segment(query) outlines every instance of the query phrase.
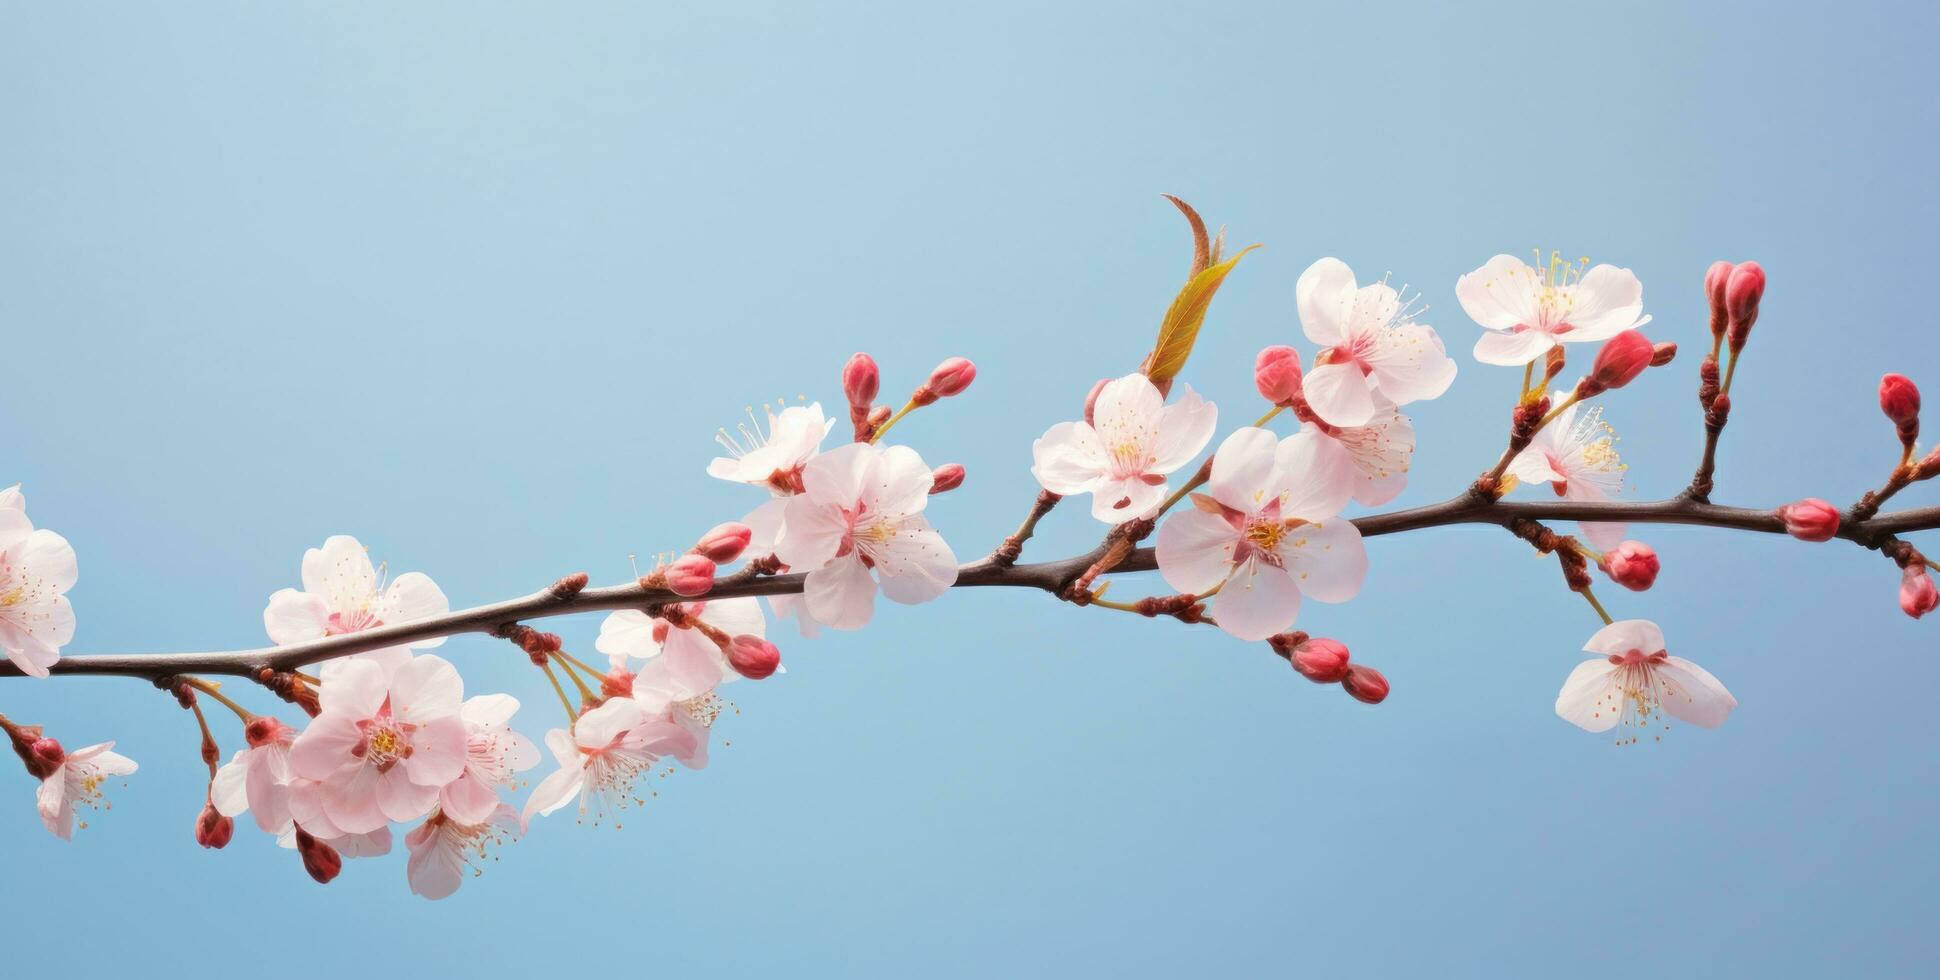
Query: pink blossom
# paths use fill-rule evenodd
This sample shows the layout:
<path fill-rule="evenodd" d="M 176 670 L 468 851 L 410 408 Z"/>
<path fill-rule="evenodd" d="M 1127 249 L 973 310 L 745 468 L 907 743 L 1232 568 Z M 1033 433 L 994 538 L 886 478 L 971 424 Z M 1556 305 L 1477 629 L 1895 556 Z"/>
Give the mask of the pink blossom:
<path fill-rule="evenodd" d="M 110 751 L 115 743 L 110 741 L 88 746 L 72 752 L 63 753 L 57 766 L 42 779 L 37 795 L 37 807 L 40 818 L 50 832 L 63 839 L 70 839 L 74 828 L 76 806 L 93 809 L 104 806 L 103 786 L 110 778 L 132 774 L 138 770 L 134 761 Z M 41 751 L 42 746 L 36 744 L 36 752 L 43 758 L 54 753 Z M 59 752 L 58 743 L 54 743 L 54 751 Z"/>
<path fill-rule="evenodd" d="M 1606 626 L 1591 637 L 1584 649 L 1597 656 L 1582 663 L 1570 674 L 1557 697 L 1555 711 L 1565 720 L 1590 732 L 1604 732 L 1621 725 L 1631 730 L 1618 744 L 1634 744 L 1645 729 L 1662 725 L 1661 714 L 1706 728 L 1718 728 L 1738 703 L 1716 678 L 1695 663 L 1667 653 L 1662 632 L 1654 622 L 1639 619 L 1619 621 Z"/>
<path fill-rule="evenodd" d="M 1441 396 L 1452 382 L 1458 369 L 1432 327 L 1416 323 L 1396 291 L 1383 281 L 1359 287 L 1351 269 L 1337 258 L 1322 258 L 1302 273 L 1295 287 L 1300 320 L 1307 338 L 1325 349 L 1316 356 L 1313 368 L 1305 373 L 1302 385 L 1308 404 L 1321 419 L 1335 426 L 1365 425 L 1375 412 L 1374 396 L 1377 392 L 1398 405 Z"/>
<path fill-rule="evenodd" d="M 289 764 L 296 775 L 321 782 L 320 800 L 323 811 L 339 829 L 352 834 L 373 831 L 389 821 L 408 821 L 426 815 L 437 801 L 440 789 L 464 773 L 468 756 L 466 725 L 460 715 L 464 684 L 455 669 L 441 658 L 429 655 L 411 659 L 388 677 L 379 664 L 367 661 L 349 661 L 325 681 L 320 693 L 321 712 L 292 744 Z"/>
<path fill-rule="evenodd" d="M 1352 474 L 1353 500 L 1365 506 L 1377 506 L 1389 502 L 1405 488 L 1416 441 L 1412 421 L 1385 397 L 1377 393 L 1373 397 L 1374 413 L 1365 424 L 1354 426 L 1333 426 L 1322 423 L 1312 426 L 1319 438 L 1316 444 L 1317 465 L 1326 470 L 1343 470 Z"/>
<path fill-rule="evenodd" d="M 1216 450 L 1207 495 L 1194 495 L 1194 510 L 1173 514 L 1160 529 L 1157 546 L 1158 569 L 1172 588 L 1201 595 L 1220 589 L 1210 611 L 1222 629 L 1245 640 L 1261 640 L 1288 628 L 1297 617 L 1303 594 L 1327 602 L 1344 602 L 1358 593 L 1368 565 L 1360 534 L 1350 521 L 1335 518 L 1352 491 L 1352 473 L 1320 461 L 1319 434 L 1307 430 L 1281 441 L 1267 430 L 1249 427 L 1236 430 Z"/>
<path fill-rule="evenodd" d="M 270 833 L 283 834 L 291 821 L 289 797 L 292 775 L 289 763 L 289 752 L 297 733 L 293 728 L 272 717 L 256 716 L 244 728 L 249 747 L 235 753 L 230 762 L 219 769 L 211 785 L 211 802 L 221 814 L 232 818 L 247 812 L 252 814 L 259 828 Z"/>
<path fill-rule="evenodd" d="M 519 709 L 519 702 L 507 694 L 474 695 L 460 708 L 460 717 L 465 726 L 467 741 L 464 769 L 457 778 L 441 787 L 439 808 L 459 824 L 474 825 L 487 821 L 499 804 L 498 792 L 514 785 L 517 773 L 533 768 L 539 761 L 538 751 L 531 741 L 509 727 L 510 719 Z"/>
<path fill-rule="evenodd" d="M 1480 268 L 1457 279 L 1456 294 L 1467 315 L 1487 330 L 1475 346 L 1474 355 L 1483 364 L 1521 366 L 1539 359 L 1559 343 L 1599 342 L 1650 322 L 1642 313 L 1642 284 L 1631 270 L 1604 264 L 1589 268 L 1586 260 L 1574 266 L 1563 262 L 1559 253 L 1552 253 L 1546 266 L 1539 270 L 1507 254 L 1498 254 Z"/>
<path fill-rule="evenodd" d="M 72 640 L 75 627 L 74 612 L 65 594 L 79 577 L 76 556 L 70 544 L 56 532 L 34 528 L 26 513 L 24 498 L 17 486 L 0 491 L 0 649 L 23 673 L 42 678 L 49 676 L 49 668 L 60 659 L 60 648 Z"/>
<path fill-rule="evenodd" d="M 825 417 L 819 402 L 804 406 L 788 406 L 777 412 L 764 406 L 765 423 L 750 411 L 748 424 L 738 426 L 735 435 L 721 429 L 715 439 L 729 455 L 713 459 L 707 469 L 708 474 L 720 479 L 766 487 L 777 495 L 789 495 L 799 491 L 799 475 L 803 466 L 820 451 L 820 445 L 836 422 Z"/>
<path fill-rule="evenodd" d="M 1530 444 L 1512 460 L 1507 472 L 1525 484 L 1550 483 L 1557 496 L 1579 501 L 1607 501 L 1622 493 L 1625 468 L 1615 448 L 1616 435 L 1602 419 L 1602 407 L 1577 404 L 1565 408 L 1556 418 L 1536 433 Z M 1622 541 L 1628 525 L 1609 522 L 1582 522 L 1584 536 L 1599 550 L 1609 550 Z M 1552 396 L 1559 401 L 1565 396 L 1559 392 Z"/>
<path fill-rule="evenodd" d="M 1088 420 L 1055 424 L 1033 443 L 1033 474 L 1046 490 L 1066 496 L 1092 494 L 1092 514 L 1098 520 L 1114 524 L 1140 517 L 1155 509 L 1166 496 L 1166 476 L 1191 462 L 1211 439 L 1217 425 L 1217 408 L 1183 385 L 1179 398 L 1167 406 L 1157 387 L 1143 374 L 1133 373 L 1107 383 L 1099 393 Z"/>
<path fill-rule="evenodd" d="M 956 581 L 957 565 L 954 553 L 921 513 L 929 498 L 931 472 L 916 452 L 904 446 L 880 447 L 866 443 L 851 443 L 816 457 L 803 469 L 804 493 L 789 499 L 776 555 L 792 569 L 808 572 L 803 597 L 815 620 L 838 629 L 858 629 L 870 620 L 879 579 L 882 593 L 893 601 L 908 604 L 926 602 L 943 594 Z"/>
<path fill-rule="evenodd" d="M 560 768 L 546 777 L 532 790 L 521 819 L 528 823 L 534 814 L 551 814 L 577 798 L 582 822 L 590 813 L 595 823 L 628 807 L 634 801 L 634 785 L 664 757 L 692 750 L 695 735 L 675 722 L 656 717 L 632 698 L 613 698 L 579 716 L 571 731 L 553 729 L 545 739 Z"/>
<path fill-rule="evenodd" d="M 686 686 L 696 690 L 708 690 L 736 676 L 718 645 L 711 640 L 701 626 L 710 627 L 730 637 L 745 635 L 758 638 L 765 636 L 765 621 L 757 600 L 749 597 L 677 604 L 672 617 L 650 617 L 641 610 L 618 610 L 603 620 L 594 647 L 608 657 L 613 667 L 626 667 L 629 660 L 665 660 L 667 667 Z"/>
<path fill-rule="evenodd" d="M 403 573 L 386 584 L 382 570 L 373 564 L 364 546 L 354 536 L 334 535 L 320 547 L 306 550 L 301 567 L 302 590 L 283 588 L 272 595 L 263 615 L 266 631 L 274 644 L 288 645 L 435 617 L 450 612 L 449 600 L 428 576 L 415 572 Z M 428 649 L 442 645 L 445 637 L 433 637 L 360 655 L 393 670 L 407 660 L 411 648 Z M 325 665 L 324 680 L 348 661 L 337 660 Z"/>
<path fill-rule="evenodd" d="M 477 862 L 485 858 L 489 845 L 519 836 L 521 828 L 518 812 L 503 803 L 494 805 L 478 822 L 466 823 L 443 811 L 435 812 L 404 837 L 409 854 L 407 873 L 410 891 L 427 899 L 438 900 L 455 893 L 470 869 L 476 874 L 483 870 Z"/>

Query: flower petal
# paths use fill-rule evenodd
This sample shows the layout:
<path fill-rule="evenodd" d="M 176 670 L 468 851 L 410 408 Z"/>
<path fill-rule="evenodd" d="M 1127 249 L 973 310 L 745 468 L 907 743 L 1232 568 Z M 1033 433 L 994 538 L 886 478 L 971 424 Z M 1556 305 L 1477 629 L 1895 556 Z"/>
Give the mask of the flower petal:
<path fill-rule="evenodd" d="M 1356 426 L 1366 424 L 1374 415 L 1374 402 L 1370 386 L 1360 367 L 1350 362 L 1338 362 L 1316 366 L 1305 374 L 1303 381 L 1303 391 L 1310 408 L 1324 421 L 1336 426 Z"/>
<path fill-rule="evenodd" d="M 1323 347 L 1330 347 L 1344 342 L 1348 325 L 1347 318 L 1357 291 L 1356 281 L 1352 270 L 1338 258 L 1327 257 L 1317 261 L 1303 271 L 1296 284 L 1296 305 L 1305 335 L 1312 342 Z"/>
<path fill-rule="evenodd" d="M 1737 705 L 1735 697 L 1712 675 L 1702 667 L 1681 657 L 1670 656 L 1654 669 L 1660 680 L 1659 705 L 1674 718 L 1705 728 L 1718 728 Z"/>
<path fill-rule="evenodd" d="M 1620 673 L 1605 660 L 1600 658 L 1583 661 L 1568 676 L 1556 699 L 1555 710 L 1559 717 L 1587 731 L 1598 733 L 1608 731 L 1619 723 L 1621 711 Z"/>
<path fill-rule="evenodd" d="M 876 584 L 856 553 L 835 559 L 823 567 L 809 573 L 805 582 L 804 597 L 810 612 L 818 622 L 836 629 L 849 630 L 858 629 L 867 624 L 872 616 Z"/>
<path fill-rule="evenodd" d="M 1352 522 L 1343 518 L 1332 518 L 1316 524 L 1291 529 L 1282 540 L 1279 551 L 1285 563 L 1287 573 L 1303 594 L 1319 601 L 1335 603 L 1348 601 L 1358 594 L 1366 575 L 1368 563 L 1362 536 Z"/>
<path fill-rule="evenodd" d="M 1169 586 L 1181 592 L 1203 594 L 1226 580 L 1232 569 L 1232 555 L 1239 538 L 1238 532 L 1223 517 L 1197 510 L 1185 510 L 1172 513 L 1159 528 L 1156 555 L 1160 573 Z"/>
<path fill-rule="evenodd" d="M 1285 570 L 1251 560 L 1239 568 L 1214 599 L 1212 612 L 1220 628 L 1241 639 L 1252 641 L 1263 640 L 1290 627 L 1296 620 L 1301 603 L 1301 592 Z"/>

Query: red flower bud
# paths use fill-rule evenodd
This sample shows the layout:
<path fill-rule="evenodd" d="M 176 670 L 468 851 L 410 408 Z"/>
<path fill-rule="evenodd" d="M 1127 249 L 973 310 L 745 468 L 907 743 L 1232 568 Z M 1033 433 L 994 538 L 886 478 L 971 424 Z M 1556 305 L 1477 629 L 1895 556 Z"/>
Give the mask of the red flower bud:
<path fill-rule="evenodd" d="M 1918 418 L 1921 406 L 1920 394 L 1915 384 L 1905 376 L 1890 372 L 1882 377 L 1879 390 L 1879 400 L 1882 411 L 1897 427 L 1904 441 L 1912 441 L 1908 435 L 1909 429 L 1917 438 Z"/>
<path fill-rule="evenodd" d="M 1295 398 L 1302 394 L 1302 369 L 1299 355 L 1294 348 L 1287 346 L 1270 346 L 1261 350 L 1256 358 L 1254 377 L 1257 390 L 1269 402 L 1277 406 L 1290 406 Z"/>
<path fill-rule="evenodd" d="M 1342 681 L 1343 688 L 1350 696 L 1364 703 L 1373 704 L 1381 703 L 1389 694 L 1389 683 L 1380 671 L 1364 665 L 1356 664 L 1349 667 L 1346 677 Z"/>
<path fill-rule="evenodd" d="M 1324 684 L 1339 683 L 1348 676 L 1350 654 L 1344 644 L 1332 639 L 1316 638 L 1307 641 L 1294 649 L 1289 658 L 1292 668 L 1312 682 Z"/>
<path fill-rule="evenodd" d="M 730 665 L 744 677 L 757 680 L 769 677 L 779 668 L 781 657 L 779 650 L 773 643 L 752 635 L 740 635 L 733 638 L 726 651 Z"/>
<path fill-rule="evenodd" d="M 842 370 L 842 384 L 845 395 L 851 407 L 865 409 L 872 404 L 879 391 L 880 377 L 878 366 L 869 354 L 858 352 L 849 359 Z"/>
<path fill-rule="evenodd" d="M 1093 424 L 1096 402 L 1105 387 L 1111 379 L 1100 379 L 1092 387 L 1086 397 L 1084 404 L 1083 418 L 1087 424 Z"/>
<path fill-rule="evenodd" d="M 44 779 L 59 770 L 65 759 L 64 749 L 56 739 L 49 737 L 42 737 L 33 741 L 29 748 L 29 757 L 25 760 L 31 773 L 35 778 Z"/>
<path fill-rule="evenodd" d="M 1650 362 L 1650 367 L 1661 367 L 1670 364 L 1675 358 L 1677 351 L 1677 344 L 1673 342 L 1660 342 L 1655 344 Z"/>
<path fill-rule="evenodd" d="M 938 494 L 958 488 L 964 481 L 966 474 L 965 468 L 960 464 L 951 463 L 940 466 L 934 469 L 932 475 L 932 484 L 929 494 Z"/>
<path fill-rule="evenodd" d="M 1900 608 L 1909 616 L 1918 619 L 1940 606 L 1940 592 L 1935 586 L 1924 564 L 1908 564 L 1904 569 L 1899 595 Z"/>
<path fill-rule="evenodd" d="M 1605 553 L 1600 565 L 1613 581 L 1633 591 L 1644 591 L 1650 588 L 1659 572 L 1660 562 L 1653 549 L 1644 543 L 1632 540 L 1627 540 Z"/>
<path fill-rule="evenodd" d="M 691 553 L 706 558 L 717 565 L 735 561 L 751 541 L 752 531 L 747 525 L 736 522 L 725 522 L 708 531 L 692 549 Z"/>
<path fill-rule="evenodd" d="M 688 597 L 700 596 L 712 589 L 716 568 L 715 562 L 701 555 L 687 555 L 668 565 L 664 571 L 666 587 L 677 595 Z"/>
<path fill-rule="evenodd" d="M 1727 282 L 1725 303 L 1729 319 L 1728 328 L 1730 348 L 1734 351 L 1742 349 L 1757 318 L 1766 282 L 1763 268 L 1755 260 L 1740 263 L 1733 269 Z"/>
<path fill-rule="evenodd" d="M 1720 260 L 1713 263 L 1708 269 L 1704 278 L 1704 288 L 1710 307 L 1710 329 L 1714 337 L 1720 337 L 1725 332 L 1728 320 L 1726 297 L 1728 281 L 1734 267 L 1731 262 Z"/>
<path fill-rule="evenodd" d="M 342 860 L 337 851 L 327 843 L 318 840 L 297 825 L 295 831 L 297 848 L 305 869 L 317 883 L 327 884 L 341 873 Z"/>
<path fill-rule="evenodd" d="M 1627 385 L 1649 367 L 1654 357 L 1654 346 L 1639 330 L 1631 329 L 1618 334 L 1603 344 L 1593 364 L 1590 381 L 1600 390 L 1613 390 Z"/>
<path fill-rule="evenodd" d="M 1840 513 L 1831 503 L 1818 498 L 1807 498 L 1781 507 L 1776 511 L 1785 525 L 1787 533 L 1800 540 L 1818 542 L 1826 541 L 1835 536 L 1840 524 Z"/>
<path fill-rule="evenodd" d="M 234 824 L 232 819 L 219 813 L 211 804 L 205 803 L 195 822 L 194 833 L 196 842 L 205 848 L 220 849 L 227 845 L 233 837 Z"/>
<path fill-rule="evenodd" d="M 961 393 L 971 385 L 976 375 L 975 365 L 966 358 L 954 357 L 945 360 L 934 369 L 930 377 L 911 397 L 918 406 L 930 404 L 941 398 L 952 397 Z"/>

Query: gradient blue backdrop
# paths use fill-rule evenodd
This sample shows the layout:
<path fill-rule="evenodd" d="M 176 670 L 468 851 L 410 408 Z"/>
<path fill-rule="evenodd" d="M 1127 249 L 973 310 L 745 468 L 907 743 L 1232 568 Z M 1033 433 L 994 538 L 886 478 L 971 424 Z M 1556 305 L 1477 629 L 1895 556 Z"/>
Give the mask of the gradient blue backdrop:
<path fill-rule="evenodd" d="M 521 593 L 575 568 L 621 581 L 629 553 L 677 546 L 760 497 L 704 477 L 713 429 L 764 398 L 840 400 L 836 368 L 852 349 L 873 350 L 899 393 L 949 353 L 979 361 L 977 387 L 901 431 L 931 460 L 964 462 L 970 482 L 931 511 L 965 556 L 1010 531 L 1032 495 L 1028 442 L 1141 354 L 1188 258 L 1183 225 L 1158 193 L 1181 193 L 1243 243 L 1264 242 L 1219 297 L 1188 378 L 1240 421 L 1258 412 L 1248 366 L 1262 344 L 1297 341 L 1293 280 L 1322 254 L 1416 285 L 1463 368 L 1450 394 L 1415 411 L 1423 443 L 1403 506 L 1444 498 L 1496 456 L 1514 374 L 1474 364 L 1452 283 L 1495 252 L 1554 247 L 1635 268 L 1660 337 L 1687 354 L 1611 401 L 1639 498 L 1680 489 L 1695 457 L 1701 271 L 1716 257 L 1762 259 L 1772 282 L 1721 455 L 1721 499 L 1765 507 L 1811 493 L 1846 502 L 1882 478 L 1895 446 L 1872 391 L 1889 368 L 1940 385 L 1924 271 L 1932 262 L 1934 118 L 1928 8 L 1743 5 L 815 5 L 8 5 L 0 16 L 0 483 L 24 482 L 36 522 L 67 534 L 81 555 L 76 653 L 257 645 L 264 601 L 327 534 L 353 532 L 396 569 L 429 571 L 459 605 Z M 553 818 L 449 902 L 409 896 L 400 856 L 357 865 L 323 888 L 253 830 L 217 854 L 189 840 L 202 786 L 192 724 L 166 696 L 127 680 L 0 683 L 0 708 L 81 743 L 113 736 L 143 769 L 71 845 L 40 830 L 24 775 L 0 772 L 0 881 L 9 968 L 67 976 L 267 968 L 282 976 L 526 973 L 624 961 L 632 972 L 1029 974 L 1915 974 L 1935 956 L 1934 629 L 1896 612 L 1894 567 L 1859 549 L 1705 530 L 1645 529 L 1666 565 L 1654 592 L 1607 596 L 1617 615 L 1653 617 L 1742 700 L 1728 726 L 1622 751 L 1555 719 L 1550 703 L 1596 622 L 1526 546 L 1474 526 L 1376 540 L 1362 597 L 1303 619 L 1388 671 L 1395 694 L 1377 709 L 1302 682 L 1260 646 L 1005 591 L 962 591 L 921 609 L 885 607 L 867 633 L 787 643 L 788 676 L 741 689 L 711 769 L 679 775 L 620 832 Z M 542 680 L 505 645 L 467 637 L 446 647 L 474 688 L 516 691 L 534 734 L 556 722 Z M 1048 522 L 1034 555 L 1086 548 L 1100 531 L 1076 508 Z M 597 621 L 559 624 L 584 649 Z"/>

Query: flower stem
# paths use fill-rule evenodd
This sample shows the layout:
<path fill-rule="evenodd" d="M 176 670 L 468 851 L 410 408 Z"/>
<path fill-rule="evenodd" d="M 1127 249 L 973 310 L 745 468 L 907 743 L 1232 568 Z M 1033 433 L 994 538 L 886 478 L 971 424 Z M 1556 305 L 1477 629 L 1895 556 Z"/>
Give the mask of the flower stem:
<path fill-rule="evenodd" d="M 1285 406 L 1276 406 L 1253 423 L 1254 427 L 1263 427 L 1284 410 Z"/>
<path fill-rule="evenodd" d="M 215 741 L 198 700 L 191 700 L 189 705 L 197 721 L 204 745 L 213 746 Z M 207 763 L 212 782 L 217 774 L 218 766 L 215 758 L 208 758 Z"/>
<path fill-rule="evenodd" d="M 181 679 L 183 683 L 209 696 L 235 713 L 242 722 L 246 724 L 256 716 L 221 693 L 217 684 L 197 677 L 183 676 Z"/>
<path fill-rule="evenodd" d="M 594 669 L 565 651 L 554 651 L 557 656 L 561 657 L 566 663 L 583 671 L 590 677 L 602 677 L 603 673 Z"/>
<path fill-rule="evenodd" d="M 1532 435 L 1543 428 L 1580 400 L 1577 394 L 1573 391 L 1562 402 L 1554 407 L 1540 419 L 1532 431 Z"/>
<path fill-rule="evenodd" d="M 549 659 L 540 664 L 566 712 L 569 719 L 569 726 L 577 722 L 577 715 L 565 691 L 552 668 Z"/>
<path fill-rule="evenodd" d="M 583 703 L 599 700 L 574 670 L 572 665 L 574 661 L 568 656 L 564 656 L 563 650 L 552 652 L 557 656 L 561 657 L 561 668 L 574 685 L 581 696 Z"/>
<path fill-rule="evenodd" d="M 1595 597 L 1588 586 L 1578 591 L 1592 607 L 1606 626 L 1612 624 L 1613 619 Z"/>
<path fill-rule="evenodd" d="M 913 399 L 908 402 L 896 413 L 875 430 L 869 441 L 872 444 L 879 443 L 882 438 L 893 426 L 918 407 L 917 403 Z"/>
<path fill-rule="evenodd" d="M 1521 389 L 1518 400 L 1518 404 L 1528 396 L 1533 378 L 1533 367 L 1534 361 L 1532 360 L 1525 364 L 1525 370 L 1521 384 Z"/>

